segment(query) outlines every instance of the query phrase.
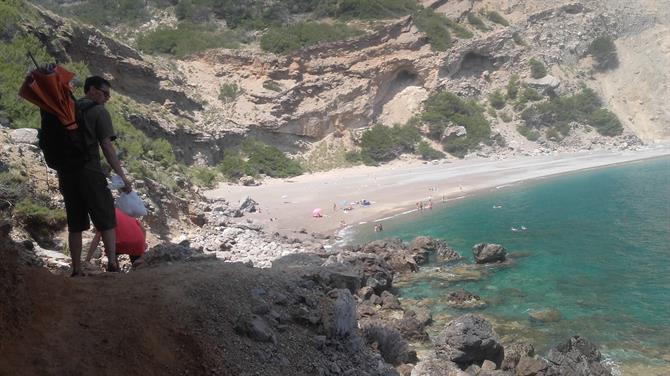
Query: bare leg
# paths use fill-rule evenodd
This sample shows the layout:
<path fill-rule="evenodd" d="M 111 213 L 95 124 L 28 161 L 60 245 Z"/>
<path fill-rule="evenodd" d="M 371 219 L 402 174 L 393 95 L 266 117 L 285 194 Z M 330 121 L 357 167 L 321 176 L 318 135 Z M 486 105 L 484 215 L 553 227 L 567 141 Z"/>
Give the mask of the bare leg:
<path fill-rule="evenodd" d="M 86 257 L 86 262 L 90 262 L 94 252 L 99 244 L 101 237 L 101 232 L 97 232 L 92 240 Z"/>
<path fill-rule="evenodd" d="M 101 232 L 104 245 L 105 249 L 108 259 L 108 271 L 119 271 L 117 260 L 116 249 L 116 244 L 115 228 Z"/>
<path fill-rule="evenodd" d="M 73 276 L 77 275 L 81 273 L 81 263 L 82 241 L 82 232 L 70 232 L 68 236 L 68 243 L 72 261 L 72 274 Z"/>

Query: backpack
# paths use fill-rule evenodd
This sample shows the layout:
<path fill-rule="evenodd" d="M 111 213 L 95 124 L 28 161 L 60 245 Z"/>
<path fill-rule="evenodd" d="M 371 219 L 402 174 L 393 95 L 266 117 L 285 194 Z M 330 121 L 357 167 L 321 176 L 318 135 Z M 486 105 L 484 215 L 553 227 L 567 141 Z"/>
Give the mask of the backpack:
<path fill-rule="evenodd" d="M 84 128 L 86 124 L 84 115 L 88 110 L 97 105 L 97 103 L 92 102 L 81 105 L 75 101 L 75 119 L 79 127 L 73 130 L 68 130 L 60 121 L 56 115 L 42 110 L 40 111 L 41 119 L 41 127 L 38 133 L 39 142 L 39 146 L 43 153 L 47 166 L 58 171 L 72 171 L 80 169 L 90 160 L 84 135 Z"/>

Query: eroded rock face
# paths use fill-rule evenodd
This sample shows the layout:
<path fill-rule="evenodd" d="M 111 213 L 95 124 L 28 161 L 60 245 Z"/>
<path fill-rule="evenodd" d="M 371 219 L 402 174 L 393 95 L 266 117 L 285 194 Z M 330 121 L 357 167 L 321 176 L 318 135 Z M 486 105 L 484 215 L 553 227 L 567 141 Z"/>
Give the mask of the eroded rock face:
<path fill-rule="evenodd" d="M 579 336 L 573 336 L 565 342 L 551 349 L 546 357 L 547 360 L 557 372 L 561 375 L 590 376 L 611 376 L 611 371 L 601 364 L 602 356 L 600 352 L 594 344 Z"/>
<path fill-rule="evenodd" d="M 427 236 L 420 236 L 411 241 L 408 247 L 418 265 L 427 263 L 429 258 L 430 254 L 435 254 L 438 262 L 447 262 L 460 259 L 462 257 L 458 253 L 449 247 L 444 241 Z"/>
<path fill-rule="evenodd" d="M 505 261 L 507 252 L 505 248 L 501 245 L 497 244 L 480 243 L 473 246 L 473 253 L 477 264 L 493 263 Z"/>
<path fill-rule="evenodd" d="M 504 352 L 503 347 L 497 335 L 488 321 L 480 316 L 472 314 L 466 314 L 453 320 L 448 323 L 438 337 L 435 344 L 436 353 L 439 357 L 458 364 L 462 368 L 466 368 L 470 365 L 475 364 L 481 364 L 486 360 L 491 360 L 499 367 L 504 357 Z"/>

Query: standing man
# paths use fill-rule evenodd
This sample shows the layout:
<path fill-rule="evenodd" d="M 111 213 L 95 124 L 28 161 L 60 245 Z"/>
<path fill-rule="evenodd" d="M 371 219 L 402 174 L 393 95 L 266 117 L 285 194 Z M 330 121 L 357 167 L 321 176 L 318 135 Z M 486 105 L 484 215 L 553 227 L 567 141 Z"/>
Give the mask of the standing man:
<path fill-rule="evenodd" d="M 77 106 L 84 108 L 91 107 L 84 112 L 85 124 L 81 124 L 86 145 L 88 159 L 81 169 L 58 171 L 59 187 L 64 199 L 67 214 L 69 247 L 72 259 L 72 276 L 81 276 L 82 232 L 90 228 L 89 216 L 94 225 L 100 232 L 108 259 L 107 271 L 115 272 L 119 270 L 116 258 L 115 228 L 116 224 L 114 201 L 101 166 L 99 149 L 101 148 L 106 160 L 111 167 L 122 179 L 125 184 L 123 190 L 129 193 L 133 188 L 123 171 L 112 143 L 116 138 L 112 124 L 111 117 L 104 105 L 110 98 L 111 84 L 100 76 L 93 76 L 86 79 L 84 86 L 85 97 L 77 101 Z"/>

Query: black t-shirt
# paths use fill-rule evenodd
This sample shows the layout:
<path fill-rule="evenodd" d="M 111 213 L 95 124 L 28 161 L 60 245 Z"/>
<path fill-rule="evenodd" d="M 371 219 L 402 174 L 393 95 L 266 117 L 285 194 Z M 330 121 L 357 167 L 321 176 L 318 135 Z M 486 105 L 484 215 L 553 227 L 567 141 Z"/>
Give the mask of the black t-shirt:
<path fill-rule="evenodd" d="M 100 148 L 99 146 L 104 139 L 109 138 L 113 141 L 116 137 L 113 127 L 111 117 L 104 105 L 95 105 L 84 113 L 86 124 L 83 130 L 85 142 L 86 142 L 89 158 L 84 167 L 86 169 L 103 173 L 100 161 Z M 82 98 L 77 102 L 79 106 L 88 106 L 92 101 L 86 98 Z"/>

